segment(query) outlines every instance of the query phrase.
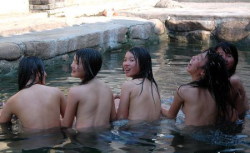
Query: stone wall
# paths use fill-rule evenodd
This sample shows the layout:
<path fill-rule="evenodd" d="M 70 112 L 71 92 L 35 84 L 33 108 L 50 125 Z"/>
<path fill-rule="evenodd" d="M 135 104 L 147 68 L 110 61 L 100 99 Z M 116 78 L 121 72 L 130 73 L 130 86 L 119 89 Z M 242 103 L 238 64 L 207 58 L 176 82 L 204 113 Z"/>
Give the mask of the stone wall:
<path fill-rule="evenodd" d="M 132 1 L 128 0 L 29 0 L 30 4 L 30 10 L 33 11 L 40 11 L 49 10 L 62 9 L 64 8 L 69 9 L 66 7 L 74 7 L 81 6 L 81 7 L 86 9 L 86 8 L 90 7 L 93 9 L 99 8 L 102 7 L 125 7 L 129 5 L 132 5 L 128 7 L 134 7 L 139 5 L 141 6 L 145 4 L 152 3 L 152 2 L 155 4 L 157 0 L 146 0 L 148 1 L 142 0 L 136 0 Z"/>
<path fill-rule="evenodd" d="M 249 46 L 250 42 L 250 18 L 249 13 L 250 3 L 236 3 L 216 3 L 218 4 L 210 3 L 190 3 L 180 3 L 182 7 L 170 8 L 158 7 L 147 9 L 149 8 L 134 9 L 126 10 L 122 10 L 118 13 L 125 16 L 134 17 L 138 17 L 146 19 L 158 19 L 162 21 L 166 26 L 167 34 L 171 40 L 169 41 L 174 41 L 182 43 L 191 43 L 196 42 L 209 44 L 212 41 L 223 41 L 221 40 L 237 43 L 244 45 Z M 164 5 L 168 0 L 162 0 Z M 237 8 L 238 5 L 241 5 L 241 8 Z"/>
<path fill-rule="evenodd" d="M 217 8 L 207 9 L 207 6 L 202 9 L 196 5 L 194 8 L 186 7 L 171 9 L 146 7 L 139 9 L 123 10 L 115 12 L 121 17 L 87 17 L 83 16 L 83 10 L 80 6 L 78 9 L 74 8 L 63 12 L 67 18 L 67 14 L 77 18 L 69 18 L 76 20 L 74 26 L 66 27 L 59 29 L 50 30 L 39 32 L 33 32 L 26 34 L 7 37 L 0 39 L 0 72 L 7 71 L 16 67 L 20 59 L 24 56 L 38 56 L 44 59 L 52 59 L 58 56 L 65 55 L 78 49 L 86 47 L 96 48 L 102 52 L 108 50 L 119 49 L 126 45 L 134 45 L 132 44 L 142 45 L 146 43 L 156 43 L 163 39 L 185 43 L 195 42 L 208 43 L 213 40 L 224 40 L 237 43 L 250 44 L 250 28 L 249 3 L 245 3 L 240 10 L 235 10 L 233 4 L 229 9 L 226 7 L 219 7 L 216 3 Z M 47 4 L 61 1 L 52 0 L 48 1 L 40 0 L 40 4 Z M 67 3 L 81 2 L 85 2 L 72 0 Z M 75 12 L 71 10 L 80 10 Z M 152 2 L 155 0 L 147 0 Z M 224 6 L 224 3 L 219 6 Z M 126 0 L 121 0 L 121 2 Z"/>
<path fill-rule="evenodd" d="M 54 9 L 58 8 L 62 8 L 65 7 L 65 3 L 63 2 L 66 0 L 29 0 L 29 7 L 31 11 L 41 11 Z"/>
<path fill-rule="evenodd" d="M 191 19 L 191 18 L 176 17 L 172 17 L 170 18 L 165 20 L 165 24 L 168 31 L 168 34 L 171 40 L 181 42 L 187 42 L 187 43 L 200 41 L 208 43 L 212 40 L 221 40 L 238 43 L 242 44 L 249 45 L 250 35 L 250 22 L 249 18 L 239 18 L 235 17 L 221 18 L 208 17 L 196 18 Z"/>
<path fill-rule="evenodd" d="M 37 56 L 45 60 L 53 59 L 58 56 L 65 55 L 78 49 L 85 48 L 94 48 L 102 52 L 109 50 L 121 49 L 125 46 L 142 45 L 150 43 L 158 43 L 163 39 L 167 39 L 164 34 L 165 32 L 165 28 L 164 24 L 160 21 L 156 19 L 151 20 L 147 20 L 138 18 L 131 18 L 121 17 L 113 19 L 102 17 L 98 18 L 94 16 L 95 23 L 86 23 L 82 25 L 64 28 L 32 33 L 4 38 L 5 39 L 0 39 L 0 72 L 3 73 L 9 72 L 11 70 L 16 68 L 20 59 L 24 56 Z M 94 20 L 90 18 L 86 18 L 85 21 L 90 20 Z"/>

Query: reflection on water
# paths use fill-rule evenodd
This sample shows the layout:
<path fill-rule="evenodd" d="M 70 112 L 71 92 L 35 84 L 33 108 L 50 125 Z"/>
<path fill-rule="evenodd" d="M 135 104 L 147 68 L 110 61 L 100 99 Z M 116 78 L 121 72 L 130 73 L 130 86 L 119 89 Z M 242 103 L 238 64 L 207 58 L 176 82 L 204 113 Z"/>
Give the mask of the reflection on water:
<path fill-rule="evenodd" d="M 78 131 L 71 129 L 53 129 L 40 132 L 35 132 L 16 135 L 9 133 L 4 133 L 0 135 L 0 144 L 1 152 L 77 152 L 143 152 L 174 152 L 183 153 L 198 152 L 202 153 L 207 152 L 248 152 L 250 147 L 249 144 L 249 139 L 246 134 L 242 133 L 236 134 L 224 134 L 218 130 L 202 128 L 191 128 L 193 127 L 178 128 L 173 120 L 169 120 L 163 119 L 164 120 L 148 123 L 144 122 L 140 123 L 130 123 L 127 121 L 115 121 L 110 128 L 90 129 L 85 129 Z"/>
<path fill-rule="evenodd" d="M 246 121 L 242 123 L 238 123 L 236 127 L 244 125 L 242 132 L 227 134 L 220 132 L 224 130 L 201 128 L 183 127 L 183 114 L 179 113 L 178 117 L 176 122 L 172 120 L 163 119 L 159 121 L 151 123 L 129 123 L 126 120 L 113 122 L 112 126 L 108 129 L 85 129 L 78 132 L 72 129 L 67 130 L 63 129 L 52 130 L 40 132 L 35 132 L 28 134 L 15 134 L 2 124 L 0 130 L 0 148 L 1 152 L 184 152 L 203 152 L 250 152 L 250 113 L 247 114 Z M 153 64 L 153 69 L 155 77 L 159 86 L 163 103 L 169 106 L 173 99 L 173 94 L 179 85 L 190 81 L 190 77 L 184 69 L 192 56 L 207 48 L 207 46 L 203 46 L 199 44 L 187 44 L 162 43 L 162 44 L 148 47 L 151 53 Z M 103 54 L 104 63 L 101 71 L 97 76 L 111 86 L 114 93 L 119 93 L 121 84 L 127 79 L 124 74 L 121 67 L 125 51 L 123 50 L 118 50 Z M 71 54 L 69 60 L 63 60 L 55 61 L 46 65 L 48 77 L 47 80 L 47 85 L 52 86 L 57 86 L 67 95 L 69 87 L 79 84 L 80 80 L 69 76 L 71 71 L 70 64 L 74 54 Z M 249 98 L 250 88 L 249 74 L 250 70 L 250 52 L 248 48 L 241 47 L 239 54 L 239 63 L 237 69 L 237 73 L 244 83 Z M 0 101 L 4 102 L 17 91 L 17 74 L 15 71 L 8 74 L 0 74 Z"/>

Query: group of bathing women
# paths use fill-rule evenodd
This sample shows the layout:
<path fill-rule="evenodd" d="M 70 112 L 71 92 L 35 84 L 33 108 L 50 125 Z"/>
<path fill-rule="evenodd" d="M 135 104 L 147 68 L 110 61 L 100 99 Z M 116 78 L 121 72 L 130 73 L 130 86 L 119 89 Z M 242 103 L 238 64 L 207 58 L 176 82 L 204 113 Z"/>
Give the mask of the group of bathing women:
<path fill-rule="evenodd" d="M 76 51 L 71 67 L 71 76 L 82 79 L 80 85 L 74 86 L 70 88 L 66 97 L 57 87 L 52 87 L 46 86 L 46 73 L 42 60 L 36 57 L 25 57 L 20 61 L 18 71 L 18 85 L 19 91 L 7 100 L 3 107 L 0 118 L 0 123 L 5 123 L 10 122 L 13 115 L 17 116 L 21 123 L 24 129 L 48 129 L 56 127 L 61 127 L 81 129 L 84 128 L 108 126 L 111 121 L 125 119 L 136 121 L 152 121 L 157 120 L 164 116 L 170 119 L 175 119 L 181 108 L 185 116 L 185 124 L 195 126 L 212 125 L 227 122 L 234 122 L 239 119 L 244 119 L 245 112 L 249 109 L 248 100 L 244 88 L 240 80 L 235 74 L 238 58 L 237 48 L 233 44 L 226 42 L 222 42 L 213 47 L 208 49 L 195 56 L 192 57 L 186 69 L 192 79 L 190 83 L 184 84 L 177 89 L 172 103 L 169 109 L 165 109 L 161 104 L 160 93 L 152 72 L 151 56 L 145 48 L 139 47 L 134 47 L 126 52 L 123 63 L 123 69 L 127 77 L 133 78 L 122 84 L 120 95 L 115 96 L 109 86 L 96 77 L 102 65 L 102 55 L 97 51 L 90 48 L 81 49 Z"/>

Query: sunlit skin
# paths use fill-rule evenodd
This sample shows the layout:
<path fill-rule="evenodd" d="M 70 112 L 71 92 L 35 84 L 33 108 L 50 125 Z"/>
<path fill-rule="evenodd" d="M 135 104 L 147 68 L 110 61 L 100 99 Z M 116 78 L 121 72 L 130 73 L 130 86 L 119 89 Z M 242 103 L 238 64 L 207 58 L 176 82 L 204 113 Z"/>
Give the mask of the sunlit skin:
<path fill-rule="evenodd" d="M 163 104 L 162 109 L 162 114 L 168 118 L 173 119 L 175 119 L 180 109 L 182 109 L 182 110 L 185 115 L 185 124 L 188 125 L 198 126 L 211 125 L 215 123 L 217 115 L 217 107 L 214 99 L 206 88 L 193 87 L 190 85 L 184 85 L 177 89 L 176 93 L 175 93 L 173 102 L 170 107 L 170 109 L 166 109 Z M 202 68 L 206 63 L 207 62 L 206 53 L 202 53 L 192 57 L 186 69 L 189 74 L 191 75 L 192 79 L 192 81 L 197 81 L 202 78 L 205 74 L 204 69 Z"/>
<path fill-rule="evenodd" d="M 234 65 L 235 62 L 233 57 L 232 54 L 226 54 L 221 47 L 219 48 L 218 48 L 216 52 L 223 57 L 223 58 L 226 62 L 227 69 L 231 69 Z"/>
<path fill-rule="evenodd" d="M 36 83 L 39 84 L 45 85 L 46 84 L 46 80 L 47 74 L 44 70 L 44 76 L 42 80 L 42 82 L 38 81 L 40 76 L 39 72 L 38 75 L 36 77 Z M 31 83 L 31 79 L 30 81 L 26 84 L 30 84 Z M 0 114 L 1 116 L 2 109 L 0 109 Z M 4 103 L 3 102 L 3 104 L 4 104 Z"/>
<path fill-rule="evenodd" d="M 127 77 L 132 77 L 132 78 L 137 75 L 140 71 L 139 65 L 134 56 L 131 52 L 127 52 L 125 55 L 123 63 L 124 74 L 125 73 Z"/>
<path fill-rule="evenodd" d="M 46 86 L 45 81 L 47 75 L 44 71 L 44 76 L 41 83 L 39 80 L 40 74 L 37 74 L 35 84 L 28 88 L 24 88 L 8 99 L 8 100 L 4 106 L 0 118 L 0 123 L 10 122 L 12 115 L 16 115 L 20 121 L 24 131 L 29 131 L 30 129 L 35 130 L 47 129 L 61 126 L 61 118 L 63 117 L 66 105 L 66 100 L 64 95 L 58 88 Z"/>
<path fill-rule="evenodd" d="M 143 90 L 141 90 L 142 88 L 142 79 L 144 78 L 137 78 L 124 82 L 121 88 L 121 95 L 115 100 L 117 112 L 117 118 L 120 119 L 126 119 L 136 121 L 153 121 L 159 119 L 160 115 L 160 98 L 157 92 L 156 86 L 154 84 L 152 88 L 151 87 L 151 83 L 146 77 L 143 84 Z M 140 73 L 139 63 L 138 61 L 131 52 L 127 52 L 125 55 L 123 63 L 123 68 L 125 73 L 127 77 L 129 77 L 133 78 Z M 152 96 L 153 93 L 154 99 Z"/>
<path fill-rule="evenodd" d="M 95 77 L 84 84 L 72 87 L 69 90 L 67 98 L 67 105 L 64 118 L 62 123 L 63 127 L 67 127 L 71 128 L 72 127 L 81 130 L 85 128 L 109 126 L 111 120 L 114 120 L 116 116 L 115 107 L 113 103 L 113 94 L 111 88 L 99 79 Z M 86 70 L 82 64 L 81 58 L 79 58 L 79 64 L 77 61 L 75 55 L 71 66 L 72 69 L 71 76 L 77 78 L 84 80 Z M 75 124 L 73 124 L 74 122 L 75 120 Z"/>
<path fill-rule="evenodd" d="M 246 92 L 242 83 L 242 82 L 238 76 L 234 74 L 230 78 L 230 82 L 234 90 L 231 91 L 233 91 L 232 94 L 234 95 L 233 98 L 236 103 L 236 108 L 238 112 L 240 120 L 241 119 L 243 119 L 246 111 L 249 110 L 248 99 Z M 227 69 L 229 70 L 234 67 L 235 62 L 234 57 L 233 58 L 232 54 L 226 54 L 221 47 L 219 47 L 216 52 L 223 57 L 223 58 L 226 62 Z"/>

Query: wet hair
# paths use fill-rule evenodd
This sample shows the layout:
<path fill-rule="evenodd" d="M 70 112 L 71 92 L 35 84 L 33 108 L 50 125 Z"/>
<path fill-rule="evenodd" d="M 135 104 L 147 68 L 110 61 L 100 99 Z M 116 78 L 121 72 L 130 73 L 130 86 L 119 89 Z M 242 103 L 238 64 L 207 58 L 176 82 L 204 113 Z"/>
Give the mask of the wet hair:
<path fill-rule="evenodd" d="M 227 42 L 222 42 L 218 43 L 215 47 L 215 51 L 217 51 L 220 47 L 226 54 L 230 54 L 232 55 L 234 59 L 234 63 L 233 67 L 228 70 L 229 74 L 229 78 L 230 77 L 235 73 L 238 62 L 238 51 L 236 47 L 236 46 L 231 43 Z"/>
<path fill-rule="evenodd" d="M 76 59 L 78 64 L 81 58 L 82 63 L 81 63 L 85 72 L 85 74 L 84 78 L 81 83 L 82 84 L 86 84 L 86 83 L 94 78 L 100 70 L 102 65 L 102 57 L 100 52 L 94 49 L 88 48 L 83 48 L 85 49 L 80 49 L 76 51 Z"/>
<path fill-rule="evenodd" d="M 43 80 L 45 69 L 43 61 L 40 58 L 33 56 L 29 57 L 23 57 L 19 64 L 18 71 L 18 87 L 19 91 L 25 88 L 26 88 L 30 87 L 38 82 L 36 82 L 36 77 L 39 73 L 39 82 L 42 82 Z M 27 83 L 30 81 L 30 82 L 28 85 Z"/>
<path fill-rule="evenodd" d="M 141 81 L 142 87 L 141 92 L 142 94 L 143 88 L 143 84 L 146 78 L 151 82 L 151 90 L 152 88 L 154 83 L 156 87 L 158 95 L 159 95 L 158 86 L 154 78 L 152 70 L 152 64 L 151 57 L 149 53 L 145 48 L 139 47 L 134 47 L 127 51 L 131 53 L 132 53 L 134 57 L 136 62 L 139 62 L 136 64 L 139 64 L 139 73 L 132 77 L 133 79 L 142 78 L 142 83 Z M 152 96 L 153 96 L 153 92 L 152 92 Z"/>
<path fill-rule="evenodd" d="M 207 60 L 206 64 L 201 68 L 204 69 L 205 74 L 200 80 L 189 83 L 189 85 L 193 86 L 194 87 L 199 87 L 208 89 L 210 93 L 213 97 L 216 103 L 218 111 L 218 115 L 217 122 L 220 123 L 225 121 L 229 121 L 229 120 L 233 114 L 233 109 L 235 108 L 235 104 L 233 102 L 230 97 L 230 92 L 231 86 L 228 75 L 228 71 L 226 67 L 225 60 L 211 48 L 205 51 Z M 230 109 L 231 107 L 231 113 L 230 111 L 229 107 Z"/>

